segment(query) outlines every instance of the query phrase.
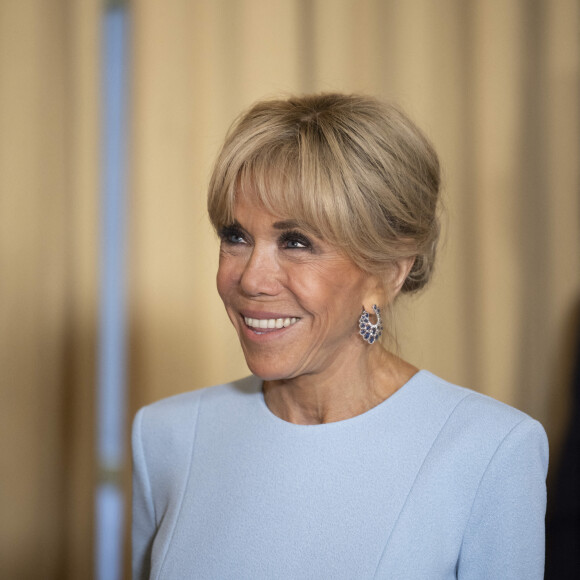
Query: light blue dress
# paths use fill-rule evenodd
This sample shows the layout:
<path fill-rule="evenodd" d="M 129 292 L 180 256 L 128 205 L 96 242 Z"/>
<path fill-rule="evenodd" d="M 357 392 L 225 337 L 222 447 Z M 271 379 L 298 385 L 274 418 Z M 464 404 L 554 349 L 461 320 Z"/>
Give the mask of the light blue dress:
<path fill-rule="evenodd" d="M 133 428 L 134 485 L 133 506 L 133 578 L 238 580 L 279 579 L 368 579 L 435 580 L 442 579 L 531 580 L 543 578 L 544 548 L 545 485 L 548 457 L 547 439 L 540 424 L 523 413 L 478 393 L 450 384 L 422 370 L 390 398 L 362 415 L 340 422 L 309 426 L 287 423 L 270 412 L 263 399 L 260 380 L 254 377 L 165 399 L 138 411 Z"/>

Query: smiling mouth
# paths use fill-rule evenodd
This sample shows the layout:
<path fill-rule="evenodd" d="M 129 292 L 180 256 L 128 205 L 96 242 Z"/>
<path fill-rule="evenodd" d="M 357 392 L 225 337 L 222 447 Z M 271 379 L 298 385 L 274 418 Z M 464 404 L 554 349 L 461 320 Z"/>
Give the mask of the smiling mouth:
<path fill-rule="evenodd" d="M 276 329 L 286 328 L 296 323 L 300 319 L 295 317 L 281 318 L 261 319 L 257 319 L 246 317 L 244 317 L 245 324 L 249 327 L 257 330 Z"/>

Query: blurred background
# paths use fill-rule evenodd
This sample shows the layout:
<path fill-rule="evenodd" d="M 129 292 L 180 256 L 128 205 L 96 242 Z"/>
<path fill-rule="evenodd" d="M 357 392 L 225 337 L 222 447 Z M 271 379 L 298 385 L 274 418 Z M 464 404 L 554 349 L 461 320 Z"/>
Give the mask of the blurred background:
<path fill-rule="evenodd" d="M 570 442 L 580 289 L 579 217 L 580 213 L 580 2 L 574 0 L 134 0 L 125 3 L 98 0 L 0 0 L 0 495 L 0 577 L 8 579 L 127 578 L 130 489 L 129 425 L 138 407 L 170 394 L 238 378 L 248 372 L 214 287 L 218 245 L 206 218 L 205 191 L 213 159 L 233 117 L 257 99 L 297 92 L 338 91 L 370 93 L 399 103 L 433 140 L 444 167 L 445 234 L 435 279 L 424 294 L 400 301 L 395 322 L 400 353 L 414 364 L 525 410 L 544 424 L 551 442 L 550 494 L 552 538 L 563 532 L 562 515 L 578 517 L 578 488 L 573 487 L 576 507 L 563 507 L 561 471 L 579 474 L 561 459 L 580 453 Z"/>

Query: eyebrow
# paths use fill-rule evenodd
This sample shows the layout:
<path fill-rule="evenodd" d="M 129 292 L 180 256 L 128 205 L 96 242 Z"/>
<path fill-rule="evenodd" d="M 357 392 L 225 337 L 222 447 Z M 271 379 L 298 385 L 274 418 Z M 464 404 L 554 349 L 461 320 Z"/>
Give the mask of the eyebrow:
<path fill-rule="evenodd" d="M 291 219 L 287 220 L 279 221 L 273 223 L 273 228 L 279 230 L 300 229 L 301 227 L 300 222 L 299 224 L 298 220 Z M 231 224 L 224 226 L 225 228 L 230 227 L 236 227 L 241 229 L 245 229 L 240 223 L 239 221 L 234 219 L 234 220 Z"/>
<path fill-rule="evenodd" d="M 281 230 L 294 229 L 299 227 L 299 225 L 298 221 L 294 220 L 285 220 L 283 221 L 279 221 L 274 223 L 273 226 L 275 229 Z"/>

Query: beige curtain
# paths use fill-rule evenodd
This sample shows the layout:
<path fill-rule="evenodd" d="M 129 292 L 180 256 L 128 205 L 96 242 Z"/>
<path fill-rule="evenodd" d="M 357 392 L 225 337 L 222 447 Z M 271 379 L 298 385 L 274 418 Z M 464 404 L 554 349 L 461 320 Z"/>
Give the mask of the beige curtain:
<path fill-rule="evenodd" d="M 99 2 L 66 0 L 1 0 L 0 5 L 0 393 L 0 577 L 8 579 L 90 578 L 92 573 L 92 539 L 94 406 L 97 261 L 96 257 L 98 141 L 97 130 L 98 92 Z"/>
<path fill-rule="evenodd" d="M 331 90 L 368 92 L 400 103 L 430 135 L 440 153 L 445 175 L 446 233 L 434 282 L 421 296 L 400 301 L 395 324 L 401 354 L 415 364 L 522 408 L 545 423 L 556 459 L 566 425 L 570 371 L 580 284 L 578 231 L 580 134 L 580 5 L 574 0 L 132 0 L 132 23 L 130 249 L 129 293 L 131 409 L 169 394 L 236 378 L 248 372 L 214 287 L 218 248 L 205 216 L 205 190 L 213 159 L 229 123 L 238 112 L 260 97 L 295 92 Z M 0 578 L 91 578 L 92 565 L 95 350 L 98 277 L 99 62 L 100 0 L 0 0 L 0 380 L 2 399 L 0 423 Z"/>

